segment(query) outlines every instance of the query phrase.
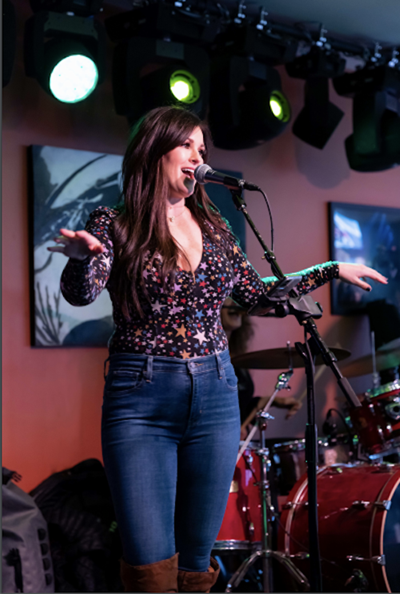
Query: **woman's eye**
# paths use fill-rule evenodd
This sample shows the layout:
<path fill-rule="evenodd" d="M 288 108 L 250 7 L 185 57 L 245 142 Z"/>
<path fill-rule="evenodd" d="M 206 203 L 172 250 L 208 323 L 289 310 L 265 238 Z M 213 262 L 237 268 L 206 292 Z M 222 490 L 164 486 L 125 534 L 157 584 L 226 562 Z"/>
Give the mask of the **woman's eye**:
<path fill-rule="evenodd" d="M 191 147 L 190 146 L 190 143 L 188 142 L 186 142 L 181 145 L 187 148 Z"/>

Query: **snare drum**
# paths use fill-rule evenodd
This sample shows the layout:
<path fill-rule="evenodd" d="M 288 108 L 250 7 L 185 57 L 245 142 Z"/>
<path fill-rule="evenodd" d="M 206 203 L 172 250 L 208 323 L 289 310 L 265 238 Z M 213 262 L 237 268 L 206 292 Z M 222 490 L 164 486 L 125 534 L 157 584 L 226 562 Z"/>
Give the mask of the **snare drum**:
<path fill-rule="evenodd" d="M 227 505 L 222 525 L 213 550 L 225 551 L 240 550 L 247 550 L 255 548 L 260 548 L 262 535 L 261 514 L 261 505 L 259 488 L 256 484 L 260 479 L 260 464 L 258 456 L 253 452 L 258 446 L 249 444 L 236 466 L 231 486 Z"/>
<path fill-rule="evenodd" d="M 350 410 L 350 415 L 354 428 L 358 435 L 360 442 L 369 454 L 376 454 L 383 453 L 391 448 L 400 442 L 400 380 L 395 381 L 366 392 L 361 406 Z"/>
<path fill-rule="evenodd" d="M 373 592 L 400 592 L 400 465 L 384 464 L 375 465 L 360 464 L 355 466 L 339 465 L 321 468 L 317 474 L 319 537 L 324 592 L 364 591 Z M 308 552 L 309 543 L 307 502 L 308 496 L 307 479 L 305 475 L 297 483 L 289 495 L 288 501 L 282 514 L 278 537 L 278 548 L 288 555 L 297 555 Z M 368 582 L 361 591 L 354 589 L 358 585 L 348 586 L 354 571 L 360 570 Z M 309 576 L 309 561 L 292 558 L 299 569 Z"/>

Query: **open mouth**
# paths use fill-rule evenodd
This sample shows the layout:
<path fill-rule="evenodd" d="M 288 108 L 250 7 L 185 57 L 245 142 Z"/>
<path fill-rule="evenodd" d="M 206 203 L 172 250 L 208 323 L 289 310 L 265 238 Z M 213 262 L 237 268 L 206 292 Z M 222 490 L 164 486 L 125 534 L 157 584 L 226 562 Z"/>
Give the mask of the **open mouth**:
<path fill-rule="evenodd" d="M 192 170 L 187 168 L 183 168 L 182 171 L 185 175 L 187 177 L 190 179 L 194 180 L 194 171 Z"/>

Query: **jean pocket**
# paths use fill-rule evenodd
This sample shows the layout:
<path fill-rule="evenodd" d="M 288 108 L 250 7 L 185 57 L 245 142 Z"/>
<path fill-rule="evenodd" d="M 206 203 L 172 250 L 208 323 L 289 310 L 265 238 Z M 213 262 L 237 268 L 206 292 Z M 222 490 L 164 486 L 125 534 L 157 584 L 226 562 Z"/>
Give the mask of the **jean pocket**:
<path fill-rule="evenodd" d="M 111 370 L 106 377 L 105 387 L 105 391 L 114 395 L 120 395 L 124 393 L 128 393 L 140 387 L 143 381 L 143 376 L 142 371 L 126 370 Z"/>
<path fill-rule="evenodd" d="M 236 376 L 233 365 L 229 363 L 228 366 L 222 368 L 222 375 L 224 382 L 229 389 L 233 391 L 237 391 L 238 381 L 237 376 Z"/>

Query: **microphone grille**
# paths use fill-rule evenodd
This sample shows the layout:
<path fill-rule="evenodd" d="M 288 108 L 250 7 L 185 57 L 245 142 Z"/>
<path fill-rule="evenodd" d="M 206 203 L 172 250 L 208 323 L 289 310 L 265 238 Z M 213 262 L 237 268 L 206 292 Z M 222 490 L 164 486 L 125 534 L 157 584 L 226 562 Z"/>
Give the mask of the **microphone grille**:
<path fill-rule="evenodd" d="M 208 172 L 212 171 L 212 169 L 209 165 L 205 164 L 201 164 L 196 168 L 194 172 L 194 176 L 197 182 L 201 184 L 205 184 L 207 182 L 206 181 L 205 177 Z"/>

